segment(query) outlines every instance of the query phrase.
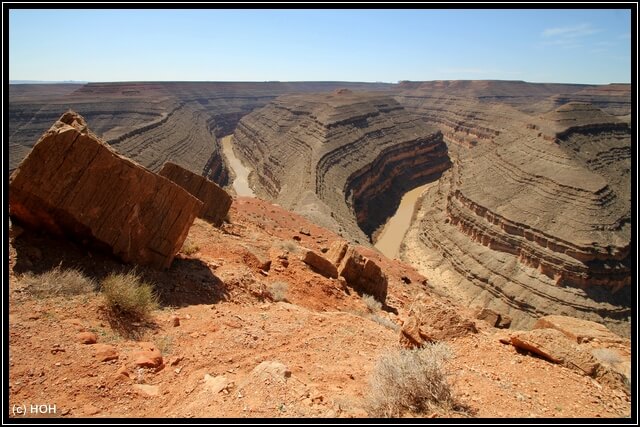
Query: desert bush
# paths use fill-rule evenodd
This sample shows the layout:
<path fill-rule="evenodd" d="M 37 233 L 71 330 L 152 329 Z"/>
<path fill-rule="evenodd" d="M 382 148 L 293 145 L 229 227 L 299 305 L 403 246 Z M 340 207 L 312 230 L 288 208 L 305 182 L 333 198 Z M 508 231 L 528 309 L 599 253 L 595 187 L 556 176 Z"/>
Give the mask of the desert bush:
<path fill-rule="evenodd" d="M 286 297 L 288 289 L 288 284 L 284 282 L 274 282 L 269 286 L 268 291 L 273 301 L 287 301 Z"/>
<path fill-rule="evenodd" d="M 382 309 L 382 304 L 372 296 L 367 294 L 363 294 L 362 299 L 367 307 L 369 311 L 373 313 L 378 311 Z"/>
<path fill-rule="evenodd" d="M 92 292 L 96 289 L 96 283 L 91 279 L 87 277 L 80 271 L 76 269 L 62 269 L 59 265 L 53 269 L 41 274 L 36 275 L 31 273 L 27 273 L 22 276 L 21 280 L 26 286 L 26 291 L 32 295 L 39 298 L 62 296 L 71 296 L 85 294 Z"/>
<path fill-rule="evenodd" d="M 299 251 L 299 245 L 293 241 L 289 240 L 290 241 L 285 241 L 281 242 L 280 247 L 285 250 L 291 253 L 298 253 Z"/>
<path fill-rule="evenodd" d="M 107 308 L 111 313 L 119 317 L 124 317 L 142 320 L 148 318 L 153 310 L 158 308 L 158 298 L 153 289 L 152 285 L 141 280 L 137 273 L 133 272 L 129 272 L 125 274 L 111 274 L 102 281 L 102 286 L 101 290 L 104 296 Z"/>
<path fill-rule="evenodd" d="M 189 256 L 194 254 L 200 250 L 199 246 L 192 241 L 191 239 L 187 238 L 186 238 L 180 251 L 182 253 L 185 255 Z"/>
<path fill-rule="evenodd" d="M 400 332 L 400 326 L 395 323 L 392 321 L 384 317 L 382 317 L 376 314 L 371 314 L 370 313 L 369 318 L 370 319 L 381 325 L 390 329 L 396 332 Z"/>
<path fill-rule="evenodd" d="M 371 389 L 367 402 L 367 408 L 372 416 L 397 417 L 408 413 L 419 414 L 439 408 L 444 409 L 454 408 L 455 404 L 450 385 L 447 380 L 448 374 L 444 363 L 451 357 L 450 347 L 443 343 L 436 343 L 427 345 L 418 349 L 404 349 L 391 351 L 382 355 L 377 364 L 370 380 Z"/>
<path fill-rule="evenodd" d="M 592 355 L 599 361 L 608 365 L 613 366 L 622 362 L 622 358 L 620 356 L 615 350 L 604 348 L 598 348 L 591 351 Z"/>

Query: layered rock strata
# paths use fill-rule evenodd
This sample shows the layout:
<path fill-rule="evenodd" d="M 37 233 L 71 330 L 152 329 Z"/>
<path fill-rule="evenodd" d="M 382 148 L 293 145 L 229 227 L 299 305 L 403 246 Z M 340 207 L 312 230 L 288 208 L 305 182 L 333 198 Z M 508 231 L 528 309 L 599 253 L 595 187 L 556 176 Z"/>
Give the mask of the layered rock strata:
<path fill-rule="evenodd" d="M 182 187 L 198 199 L 203 202 L 203 208 L 198 217 L 210 222 L 217 226 L 221 225 L 231 206 L 232 202 L 232 197 L 224 190 L 216 184 L 201 176 L 195 174 L 173 163 L 166 162 L 158 174 L 163 176 Z"/>
<path fill-rule="evenodd" d="M 368 241 L 372 232 L 394 213 L 405 190 L 435 180 L 450 164 L 446 147 L 439 132 L 403 109 L 396 101 L 387 96 L 342 90 L 329 95 L 284 96 L 244 117 L 238 125 L 234 137 L 239 154 L 254 170 L 250 178 L 257 194 L 275 201 L 349 237 L 361 242 Z"/>
<path fill-rule="evenodd" d="M 103 141 L 90 132 L 84 119 L 73 112 L 67 112 L 43 135 L 25 159 L 11 176 L 9 192 L 10 215 L 17 221 L 32 228 L 43 229 L 57 235 L 69 235 L 81 241 L 89 241 L 109 250 L 124 261 L 160 268 L 168 267 L 183 243 L 194 219 L 202 207 L 202 203 L 176 184 L 145 169 L 118 154 Z"/>
<path fill-rule="evenodd" d="M 450 292 L 459 294 L 471 303 L 513 316 L 515 327 L 529 327 L 539 315 L 564 314 L 600 322 L 622 334 L 628 333 L 630 269 L 630 132 L 628 126 L 615 117 L 585 103 L 570 103 L 550 112 L 531 117 L 507 106 L 492 105 L 480 110 L 478 100 L 463 101 L 477 108 L 473 116 L 460 117 L 457 111 L 462 100 L 442 97 L 422 101 L 437 105 L 427 114 L 442 128 L 455 160 L 453 169 L 445 174 L 438 187 L 427 192 L 402 250 L 404 259 L 441 272 Z M 475 139 L 476 144 L 468 144 L 451 123 L 479 136 L 478 129 L 491 128 L 493 136 Z"/>

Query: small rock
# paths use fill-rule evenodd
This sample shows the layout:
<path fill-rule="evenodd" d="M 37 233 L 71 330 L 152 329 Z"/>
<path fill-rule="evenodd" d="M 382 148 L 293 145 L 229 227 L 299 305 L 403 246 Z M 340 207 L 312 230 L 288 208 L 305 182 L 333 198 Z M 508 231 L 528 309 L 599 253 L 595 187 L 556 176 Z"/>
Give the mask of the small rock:
<path fill-rule="evenodd" d="M 301 241 L 301 237 L 297 235 L 296 235 L 292 237 L 294 239 L 292 240 Z"/>
<path fill-rule="evenodd" d="M 123 376 L 127 378 L 130 378 L 130 374 L 127 367 L 124 365 L 117 370 L 116 374 L 119 376 Z"/>
<path fill-rule="evenodd" d="M 134 389 L 135 389 L 141 394 L 151 396 L 158 396 L 160 391 L 160 390 L 159 386 L 155 385 L 141 384 L 134 384 Z"/>
<path fill-rule="evenodd" d="M 215 394 L 221 392 L 229 387 L 229 380 L 223 376 L 219 376 L 213 377 L 209 374 L 205 374 L 204 378 L 205 386 L 211 393 Z"/>
<path fill-rule="evenodd" d="M 404 284 L 409 284 L 411 283 L 411 279 L 407 276 L 405 275 L 401 277 L 402 282 L 406 283 Z"/>
<path fill-rule="evenodd" d="M 95 415 L 101 412 L 101 410 L 91 404 L 88 404 L 83 407 L 83 411 L 84 415 L 88 415 L 90 416 Z"/>
<path fill-rule="evenodd" d="M 170 321 L 173 326 L 176 327 L 180 326 L 180 318 L 177 316 L 173 316 Z"/>
<path fill-rule="evenodd" d="M 101 362 L 118 359 L 119 355 L 115 347 L 111 345 L 105 344 L 95 344 L 93 347 L 95 351 L 95 357 Z"/>
<path fill-rule="evenodd" d="M 76 335 L 76 337 L 77 341 L 83 344 L 95 344 L 97 341 L 97 336 L 95 333 L 91 332 L 81 332 Z"/>
<path fill-rule="evenodd" d="M 311 236 L 310 230 L 305 228 L 301 228 L 299 231 L 299 233 L 304 235 Z"/>
<path fill-rule="evenodd" d="M 135 365 L 142 367 L 157 368 L 161 367 L 163 364 L 163 360 L 162 353 L 157 349 L 153 343 L 141 343 L 142 350 L 138 351 L 133 354 L 133 357 L 135 361 Z"/>
<path fill-rule="evenodd" d="M 181 356 L 177 356 L 179 357 L 175 357 L 170 363 L 170 366 L 175 366 L 181 362 L 184 358 Z"/>

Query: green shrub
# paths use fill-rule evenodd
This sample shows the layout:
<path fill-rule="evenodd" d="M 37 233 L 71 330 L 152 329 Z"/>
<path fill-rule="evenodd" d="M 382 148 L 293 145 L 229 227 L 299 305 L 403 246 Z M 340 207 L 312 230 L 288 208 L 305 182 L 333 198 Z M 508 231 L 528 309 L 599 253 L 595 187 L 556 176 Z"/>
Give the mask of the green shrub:
<path fill-rule="evenodd" d="M 104 296 L 107 308 L 111 313 L 119 317 L 125 317 L 142 320 L 148 318 L 153 310 L 158 308 L 158 298 L 153 289 L 153 285 L 141 281 L 140 277 L 134 272 L 130 272 L 125 274 L 111 274 L 102 281 L 102 292 Z"/>

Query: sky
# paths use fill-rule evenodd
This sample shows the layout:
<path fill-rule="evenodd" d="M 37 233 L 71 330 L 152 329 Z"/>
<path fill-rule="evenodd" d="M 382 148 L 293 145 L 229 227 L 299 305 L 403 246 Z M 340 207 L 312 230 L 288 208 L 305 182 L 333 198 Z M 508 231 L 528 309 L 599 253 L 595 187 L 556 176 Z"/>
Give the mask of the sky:
<path fill-rule="evenodd" d="M 419 10 L 213 10 L 26 10 L 9 10 L 9 80 L 84 81 L 333 81 L 396 82 L 404 80 L 492 79 L 585 84 L 629 83 L 631 79 L 631 10 Z"/>

